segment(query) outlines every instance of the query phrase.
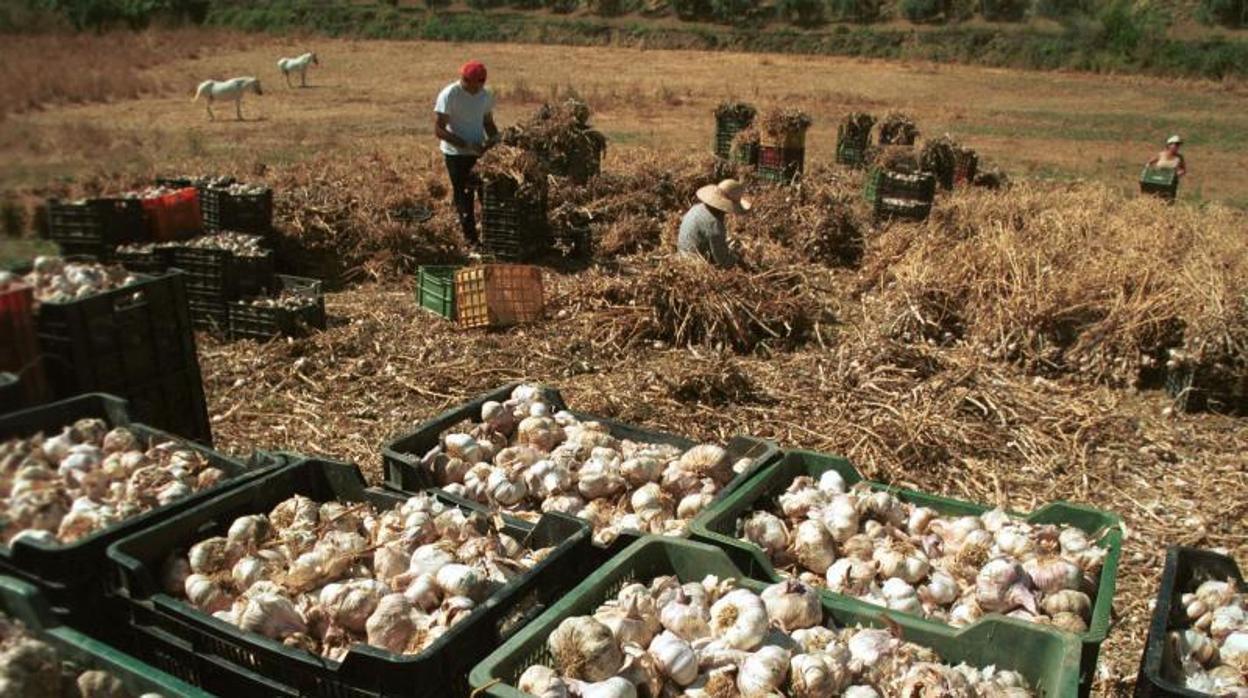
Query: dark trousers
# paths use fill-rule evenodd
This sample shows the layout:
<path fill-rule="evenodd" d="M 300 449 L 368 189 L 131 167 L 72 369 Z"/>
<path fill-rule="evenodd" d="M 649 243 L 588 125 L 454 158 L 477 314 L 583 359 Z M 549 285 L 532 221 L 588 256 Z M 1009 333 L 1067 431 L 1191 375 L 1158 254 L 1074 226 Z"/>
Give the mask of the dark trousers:
<path fill-rule="evenodd" d="M 446 165 L 452 189 L 454 202 L 464 236 L 467 241 L 474 244 L 478 242 L 475 218 L 475 202 L 476 182 L 472 173 L 477 157 L 469 155 L 450 155 L 445 155 Z"/>

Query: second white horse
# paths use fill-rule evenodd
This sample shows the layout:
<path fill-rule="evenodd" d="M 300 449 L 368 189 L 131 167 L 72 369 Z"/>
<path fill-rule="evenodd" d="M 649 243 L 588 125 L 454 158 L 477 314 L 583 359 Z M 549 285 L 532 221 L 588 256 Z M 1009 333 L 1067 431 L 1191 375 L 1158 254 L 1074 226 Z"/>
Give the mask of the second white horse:
<path fill-rule="evenodd" d="M 300 75 L 300 87 L 307 87 L 306 74 L 309 65 L 319 65 L 319 62 L 314 52 L 308 52 L 294 58 L 281 58 L 278 62 L 278 66 L 285 78 L 288 87 L 292 86 L 290 79 L 291 73 L 296 72 Z"/>
<path fill-rule="evenodd" d="M 217 100 L 228 101 L 235 101 L 237 120 L 244 120 L 241 111 L 241 102 L 244 92 L 251 91 L 258 95 L 263 95 L 259 80 L 254 77 L 240 77 L 224 81 L 206 80 L 199 85 L 192 103 L 203 97 L 206 99 L 206 107 L 210 119 L 216 120 L 211 107 L 212 103 Z"/>

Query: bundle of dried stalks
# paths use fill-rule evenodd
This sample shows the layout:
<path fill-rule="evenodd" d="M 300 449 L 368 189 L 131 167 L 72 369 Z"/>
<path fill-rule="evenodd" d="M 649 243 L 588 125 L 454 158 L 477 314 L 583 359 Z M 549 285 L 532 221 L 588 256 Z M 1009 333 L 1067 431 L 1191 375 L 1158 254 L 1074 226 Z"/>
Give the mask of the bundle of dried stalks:
<path fill-rule="evenodd" d="M 870 133 L 876 122 L 876 118 L 872 115 L 862 112 L 850 112 L 838 127 L 838 138 L 843 142 L 860 145 L 866 145 L 870 138 Z"/>
<path fill-rule="evenodd" d="M 1243 299 L 1248 292 L 1248 254 L 1235 232 L 1244 229 L 1243 214 L 1216 206 L 1203 210 L 1167 207 L 1146 199 L 1125 200 L 1101 186 L 1079 185 L 1061 191 L 1037 186 L 1017 187 L 1006 193 L 976 192 L 956 196 L 924 226 L 896 226 L 872 240 L 862 276 L 882 312 L 881 324 L 900 327 L 914 339 L 968 340 L 992 357 L 1018 363 L 1039 375 L 1074 374 L 1087 380 L 1117 386 L 1136 385 L 1168 358 L 1168 350 L 1195 345 L 1219 348 L 1211 353 L 1193 352 L 1193 357 L 1206 369 L 1224 371 L 1236 381 L 1244 381 L 1248 325 Z"/>
<path fill-rule="evenodd" d="M 715 110 L 715 116 L 717 120 L 723 120 L 732 121 L 741 124 L 752 124 L 756 115 L 756 110 L 752 105 L 742 102 L 727 101 L 719 103 Z"/>
<path fill-rule="evenodd" d="M 816 168 L 805 177 L 800 186 L 788 188 L 769 187 L 759 192 L 752 213 L 737 220 L 738 236 L 745 239 L 766 238 L 783 244 L 804 261 L 835 266 L 855 266 L 861 257 L 869 216 L 857 192 L 859 184 L 844 177 L 841 173 L 825 168 Z"/>
<path fill-rule="evenodd" d="M 450 207 L 439 200 L 446 192 L 440 180 L 411 175 L 406 165 L 377 152 L 352 161 L 329 155 L 292 164 L 267 177 L 265 183 L 274 188 L 278 259 L 288 271 L 331 281 L 379 278 L 410 271 L 417 265 L 463 260 L 456 219 Z"/>
<path fill-rule="evenodd" d="M 553 174 L 570 177 L 581 182 L 598 173 L 607 142 L 603 134 L 589 125 L 590 111 L 588 105 L 578 99 L 570 99 L 561 104 L 543 104 L 529 120 L 505 130 L 501 137 L 502 143 L 534 153 L 546 169 Z"/>
<path fill-rule="evenodd" d="M 920 132 L 914 120 L 910 115 L 896 111 L 889 111 L 880 123 L 879 138 L 879 145 L 913 145 L 919 136 Z"/>
<path fill-rule="evenodd" d="M 763 115 L 758 124 L 761 131 L 769 136 L 776 137 L 782 137 L 791 134 L 802 134 L 812 125 L 812 119 L 808 114 L 798 109 L 786 107 L 771 109 Z"/>
<path fill-rule="evenodd" d="M 477 162 L 474 171 L 482 182 L 486 190 L 503 199 L 512 200 L 523 205 L 546 207 L 548 188 L 547 175 L 540 158 L 535 152 L 510 145 L 502 144 L 489 149 Z"/>

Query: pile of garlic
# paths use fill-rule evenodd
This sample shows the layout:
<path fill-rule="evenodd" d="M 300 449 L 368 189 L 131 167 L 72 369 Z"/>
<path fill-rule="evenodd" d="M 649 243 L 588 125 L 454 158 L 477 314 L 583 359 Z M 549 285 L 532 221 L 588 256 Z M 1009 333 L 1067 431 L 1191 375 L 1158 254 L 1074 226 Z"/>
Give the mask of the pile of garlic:
<path fill-rule="evenodd" d="M 95 670 L 78 673 L 66 666 L 55 649 L 46 643 L 32 636 L 21 623 L 12 620 L 0 612 L 0 696 L 28 698 L 127 698 L 131 695 L 118 678 L 105 671 Z M 147 693 L 138 698 L 161 698 L 159 694 Z"/>
<path fill-rule="evenodd" d="M 1185 677 L 1185 688 L 1213 695 L 1248 698 L 1248 592 L 1237 591 L 1234 582 L 1209 580 L 1200 584 L 1193 593 L 1184 594 L 1181 598 L 1190 627 L 1180 630 L 1171 631 L 1169 639 L 1181 664 Z"/>
<path fill-rule="evenodd" d="M 279 308 L 289 310 L 298 310 L 311 307 L 317 304 L 317 297 L 303 292 L 290 291 L 284 290 L 278 296 L 270 297 L 259 297 L 246 301 L 250 306 L 265 308 Z"/>
<path fill-rule="evenodd" d="M 530 550 L 504 531 L 500 524 L 482 515 L 447 506 L 422 493 L 380 513 L 369 504 L 319 503 L 300 495 L 282 501 L 267 514 L 246 515 L 232 522 L 225 537 L 211 537 L 192 546 L 186 557 L 172 557 L 162 572 L 162 584 L 169 595 L 184 598 L 199 610 L 251 632 L 340 661 L 353 643 L 366 643 L 400 655 L 420 653 L 503 585 L 534 567 L 551 549 Z"/>
<path fill-rule="evenodd" d="M 20 537 L 51 543 L 71 543 L 123 520 L 183 498 L 199 490 L 213 486 L 228 477 L 224 471 L 211 466 L 203 455 L 174 441 L 144 444 L 132 431 L 122 426 L 110 430 L 104 420 L 82 419 L 48 439 L 41 433 L 25 439 L 15 438 L 0 443 L 0 542 L 9 543 Z"/>
<path fill-rule="evenodd" d="M 552 412 L 539 387 L 523 384 L 503 403 L 491 401 L 482 405 L 481 421 L 465 433 L 445 433 L 440 444 L 423 457 L 419 466 L 440 486 L 450 492 L 528 518 L 537 518 L 537 512 L 558 511 L 590 521 L 597 544 L 610 543 L 624 530 L 679 536 L 687 534 L 689 522 L 751 461 L 744 458 L 733 463 L 727 450 L 715 444 L 702 444 L 685 451 L 666 444 L 639 443 L 613 437 L 601 422 L 582 422 L 568 411 Z"/>
<path fill-rule="evenodd" d="M 34 259 L 32 271 L 24 277 L 25 282 L 34 289 L 34 297 L 41 302 L 62 303 L 80 299 L 99 293 L 135 283 L 138 279 L 122 267 L 115 265 L 105 265 L 93 262 L 66 262 L 63 258 L 52 256 L 39 256 Z"/>
<path fill-rule="evenodd" d="M 655 698 L 681 695 L 691 698 L 823 698 L 836 695 L 858 698 L 889 696 L 1032 696 L 1023 677 L 1016 672 L 943 663 L 931 649 L 903 641 L 887 630 L 855 628 L 833 629 L 823 626 L 823 609 L 816 590 L 793 580 L 768 587 L 760 595 L 714 576 L 685 584 L 671 576 L 655 578 L 650 584 L 630 583 L 590 615 L 564 619 L 547 639 L 553 666 L 530 665 L 518 679 L 518 689 L 542 698 Z"/>
<path fill-rule="evenodd" d="M 245 257 L 261 256 L 269 251 L 265 248 L 262 236 L 231 231 L 223 231 L 213 234 L 196 237 L 183 243 L 185 247 L 200 249 L 225 250 L 232 253 L 236 256 Z"/>
<path fill-rule="evenodd" d="M 807 476 L 797 477 L 777 499 L 774 511 L 756 510 L 738 520 L 738 536 L 761 547 L 778 570 L 798 576 L 802 581 L 881 606 L 958 626 L 968 625 L 987 613 L 999 613 L 1077 633 L 1087 631 L 1100 572 L 1108 550 L 1095 544 L 1084 531 L 1071 526 L 1035 525 L 1015 519 L 998 509 L 976 516 L 942 516 L 930 508 L 914 506 L 885 491 L 875 491 L 862 482 L 849 489 L 840 474 L 830 469 L 817 480 Z"/>

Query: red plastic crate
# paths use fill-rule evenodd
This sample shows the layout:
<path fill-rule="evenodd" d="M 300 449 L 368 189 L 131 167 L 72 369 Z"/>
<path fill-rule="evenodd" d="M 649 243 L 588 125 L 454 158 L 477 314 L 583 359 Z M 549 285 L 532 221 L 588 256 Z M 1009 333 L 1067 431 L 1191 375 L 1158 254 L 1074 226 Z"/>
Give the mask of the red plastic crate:
<path fill-rule="evenodd" d="M 197 190 L 193 187 L 186 187 L 169 194 L 143 199 L 141 203 L 148 219 L 148 228 L 151 240 L 161 242 L 185 239 L 201 234 L 203 230 L 200 204 Z"/>
<path fill-rule="evenodd" d="M 48 399 L 46 380 L 44 374 L 33 317 L 33 291 L 30 287 L 23 285 L 0 294 L 0 371 L 12 373 L 19 376 L 26 404 L 36 404 L 44 402 Z"/>

